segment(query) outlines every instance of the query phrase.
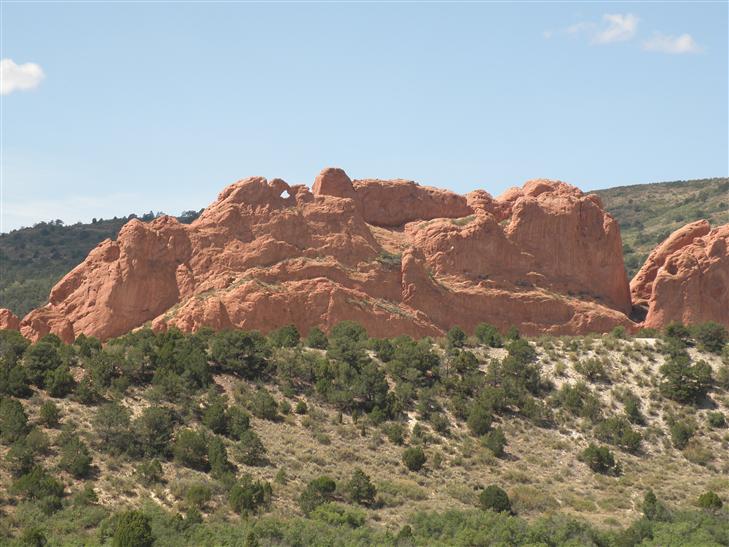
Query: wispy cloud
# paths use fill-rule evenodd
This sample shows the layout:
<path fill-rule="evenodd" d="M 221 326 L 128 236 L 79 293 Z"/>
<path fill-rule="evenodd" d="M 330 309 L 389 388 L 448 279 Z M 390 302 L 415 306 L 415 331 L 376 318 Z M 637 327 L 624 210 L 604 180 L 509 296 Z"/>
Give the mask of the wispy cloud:
<path fill-rule="evenodd" d="M 558 31 L 557 32 L 550 30 L 543 33 L 545 38 L 549 38 L 558 33 L 562 33 L 575 36 L 584 36 L 588 38 L 591 44 L 608 44 L 618 42 L 630 41 L 637 33 L 639 19 L 636 15 L 629 13 L 625 14 L 604 14 L 600 23 L 593 21 L 580 21 Z"/>
<path fill-rule="evenodd" d="M 671 54 L 699 53 L 703 50 L 695 41 L 691 35 L 686 33 L 678 36 L 668 35 L 659 32 L 655 32 L 651 38 L 643 42 L 643 50 Z"/>
<path fill-rule="evenodd" d="M 602 18 L 605 25 L 602 29 L 595 33 L 592 38 L 592 43 L 597 44 L 607 44 L 631 40 L 636 34 L 638 26 L 639 18 L 631 13 L 626 14 L 604 14 Z"/>
<path fill-rule="evenodd" d="M 44 78 L 44 73 L 41 67 L 35 63 L 26 63 L 19 65 L 9 58 L 5 58 L 0 61 L 0 95 L 8 95 L 15 91 L 29 90 L 37 87 Z"/>

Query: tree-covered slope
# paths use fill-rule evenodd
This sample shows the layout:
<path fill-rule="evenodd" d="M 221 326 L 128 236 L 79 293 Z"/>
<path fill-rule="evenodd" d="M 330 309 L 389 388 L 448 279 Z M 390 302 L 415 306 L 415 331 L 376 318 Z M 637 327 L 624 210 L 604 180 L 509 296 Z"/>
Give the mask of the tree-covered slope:
<path fill-rule="evenodd" d="M 454 327 L 444 339 L 371 339 L 359 325 L 344 321 L 327 336 L 316 329 L 303 341 L 293 327 L 285 327 L 267 336 L 238 331 L 194 333 L 137 331 L 104 345 L 84 336 L 66 346 L 53 334 L 31 345 L 15 331 L 0 331 L 0 545 L 113 545 L 117 546 L 248 545 L 729 545 L 729 513 L 721 507 L 729 497 L 727 415 L 729 411 L 729 336 L 723 327 L 709 324 L 691 329 L 673 327 L 661 336 L 647 332 L 629 338 L 621 328 L 606 336 L 520 338 L 513 328 L 505 337 L 483 324 L 472 337 Z"/>
<path fill-rule="evenodd" d="M 706 219 L 714 226 L 729 223 L 729 178 L 713 178 L 684 181 L 678 181 L 617 187 L 604 190 L 595 191 L 603 200 L 605 207 L 620 223 L 624 249 L 624 255 L 629 277 L 634 275 L 643 263 L 652 249 L 673 231 L 690 222 L 701 219 Z"/>

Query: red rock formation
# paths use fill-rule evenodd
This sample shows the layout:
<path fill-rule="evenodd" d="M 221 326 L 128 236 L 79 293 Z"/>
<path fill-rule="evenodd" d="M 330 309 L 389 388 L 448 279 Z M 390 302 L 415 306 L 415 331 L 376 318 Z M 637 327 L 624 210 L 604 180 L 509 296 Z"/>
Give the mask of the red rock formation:
<path fill-rule="evenodd" d="M 158 330 L 173 326 L 192 331 L 203 326 L 268 330 L 292 322 L 304 333 L 317 324 L 326 328 L 346 318 L 361 322 L 373 336 L 412 335 L 439 335 L 456 323 L 469 330 L 483 320 L 505 329 L 514 323 L 526 333 L 579 333 L 608 330 L 617 325 L 632 326 L 625 314 L 630 310 L 630 297 L 622 260 L 620 234 L 616 223 L 603 209 L 598 199 L 561 182 L 537 180 L 496 199 L 482 190 L 463 196 L 406 181 L 352 180 L 340 169 L 325 169 L 316 179 L 312 192 L 304 186 L 290 186 L 280 179 L 249 178 L 228 186 L 194 223 L 185 226 L 166 216 L 148 224 L 133 220 L 122 229 L 116 241 L 105 241 L 53 288 L 48 305 L 30 313 L 22 321 L 21 332 L 33 339 L 53 331 L 67 341 L 82 333 L 107 339 L 148 323 Z"/>
<path fill-rule="evenodd" d="M 19 330 L 20 320 L 13 312 L 8 309 L 4 308 L 0 308 L 0 330 Z"/>
<path fill-rule="evenodd" d="M 694 239 L 708 234 L 711 228 L 709 222 L 704 219 L 688 224 L 675 231 L 652 251 L 643 265 L 631 282 L 631 292 L 633 305 L 647 306 L 652 293 L 653 283 L 659 270 L 665 263 L 667 258 L 675 252 L 692 243 Z"/>
<path fill-rule="evenodd" d="M 647 306 L 647 314 L 644 325 L 648 327 L 660 328 L 674 321 L 691 324 L 713 321 L 729 325 L 729 225 L 723 225 L 711 231 L 708 221 L 702 220 L 683 227 L 672 234 L 652 252 L 644 265 L 631 282 L 631 291 L 636 304 Z"/>

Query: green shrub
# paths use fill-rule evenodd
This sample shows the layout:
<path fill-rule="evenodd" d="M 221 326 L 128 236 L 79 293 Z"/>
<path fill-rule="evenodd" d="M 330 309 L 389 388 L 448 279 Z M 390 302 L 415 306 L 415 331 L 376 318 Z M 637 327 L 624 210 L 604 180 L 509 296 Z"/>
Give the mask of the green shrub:
<path fill-rule="evenodd" d="M 160 462 L 156 458 L 139 463 L 136 467 L 136 473 L 141 483 L 146 486 L 150 486 L 156 483 L 161 483 L 163 480 L 163 470 Z"/>
<path fill-rule="evenodd" d="M 76 384 L 75 393 L 75 399 L 83 404 L 90 405 L 95 403 L 101 398 L 95 386 L 88 376 L 85 376 L 81 381 Z"/>
<path fill-rule="evenodd" d="M 5 457 L 7 464 L 7 468 L 13 477 L 19 477 L 28 473 L 35 467 L 36 459 L 36 453 L 28 444 L 24 438 L 22 438 L 12 444 Z"/>
<path fill-rule="evenodd" d="M 61 458 L 59 467 L 79 479 L 88 477 L 91 471 L 92 458 L 86 445 L 74 434 L 68 441 L 64 443 L 61 449 Z"/>
<path fill-rule="evenodd" d="M 579 455 L 578 459 L 587 464 L 590 469 L 594 472 L 606 474 L 611 473 L 617 473 L 619 468 L 612 453 L 607 447 L 591 444 Z"/>
<path fill-rule="evenodd" d="M 392 360 L 395 354 L 395 348 L 392 342 L 388 339 L 372 339 L 370 342 L 371 346 L 377 357 L 379 359 L 384 363 L 386 363 Z"/>
<path fill-rule="evenodd" d="M 239 514 L 247 514 L 256 512 L 269 506 L 272 495 L 271 483 L 259 481 L 254 481 L 251 475 L 247 474 L 231 488 L 228 499 L 232 509 Z"/>
<path fill-rule="evenodd" d="M 259 418 L 274 421 L 278 418 L 278 404 L 269 392 L 264 388 L 257 389 L 249 401 L 249 407 L 253 415 Z"/>
<path fill-rule="evenodd" d="M 214 435 L 208 439 L 207 456 L 210 469 L 213 476 L 217 478 L 223 477 L 223 476 L 234 469 L 228 459 L 227 450 L 222 440 L 218 437 Z"/>
<path fill-rule="evenodd" d="M 677 340 L 685 344 L 690 339 L 690 333 L 689 329 L 682 324 L 677 322 L 672 322 L 667 325 L 664 330 L 664 335 L 666 338 L 673 339 Z"/>
<path fill-rule="evenodd" d="M 718 411 L 716 412 L 709 412 L 707 415 L 707 421 L 710 427 L 715 428 L 722 428 L 726 427 L 727 422 L 725 417 L 723 413 Z"/>
<path fill-rule="evenodd" d="M 690 358 L 684 350 L 681 354 L 670 356 L 666 363 L 660 367 L 662 378 L 660 389 L 663 395 L 680 403 L 694 403 L 704 398 L 712 384 L 711 367 L 704 360 L 692 365 Z"/>
<path fill-rule="evenodd" d="M 318 506 L 311 512 L 310 517 L 314 520 L 320 521 L 332 526 L 347 526 L 351 528 L 357 528 L 362 526 L 365 522 L 365 516 L 362 511 L 331 502 L 327 502 Z"/>
<path fill-rule="evenodd" d="M 645 518 L 653 521 L 666 521 L 670 519 L 670 514 L 664 505 L 660 503 L 652 490 L 648 490 L 645 495 L 642 506 L 642 511 Z"/>
<path fill-rule="evenodd" d="M 94 417 L 92 422 L 96 433 L 100 442 L 99 445 L 102 450 L 115 454 L 120 454 L 129 451 L 132 443 L 132 435 L 130 417 L 129 411 L 118 403 L 114 402 L 103 405 L 99 408 Z"/>
<path fill-rule="evenodd" d="M 27 397 L 31 395 L 30 382 L 24 367 L 17 363 L 2 362 L 3 357 L 0 354 L 0 395 L 8 395 L 18 397 Z M 0 331 L 1 333 L 7 331 Z"/>
<path fill-rule="evenodd" d="M 595 429 L 595 436 L 600 440 L 621 448 L 629 452 L 635 452 L 639 449 L 642 438 L 641 434 L 633 429 L 626 418 L 616 416 L 607 419 L 599 423 Z"/>
<path fill-rule="evenodd" d="M 675 448 L 682 450 L 687 446 L 688 442 L 694 434 L 694 426 L 684 421 L 675 421 L 670 427 L 670 431 L 672 442 Z"/>
<path fill-rule="evenodd" d="M 287 325 L 269 333 L 269 339 L 274 347 L 290 348 L 298 345 L 300 341 L 300 335 L 298 329 L 293 325 Z"/>
<path fill-rule="evenodd" d="M 345 491 L 351 502 L 366 506 L 371 506 L 374 502 L 377 491 L 375 485 L 371 482 L 370 477 L 366 474 L 361 469 L 357 468 L 353 472 L 350 479 L 345 486 Z"/>
<path fill-rule="evenodd" d="M 507 443 L 506 437 L 502 429 L 497 428 L 487 433 L 483 440 L 483 445 L 490 450 L 495 456 L 500 458 L 504 456 L 505 450 Z"/>
<path fill-rule="evenodd" d="M 696 340 L 700 349 L 719 355 L 729 340 L 729 334 L 724 326 L 715 322 L 708 322 L 703 324 L 693 327 L 692 332 L 693 336 Z"/>
<path fill-rule="evenodd" d="M 0 330 L 0 360 L 7 366 L 14 366 L 19 360 L 31 343 L 17 331 L 13 330 Z"/>
<path fill-rule="evenodd" d="M 42 424 L 49 428 L 54 428 L 58 426 L 60 422 L 60 416 L 61 414 L 59 409 L 55 403 L 51 401 L 46 401 L 41 405 L 39 418 L 41 424 Z"/>
<path fill-rule="evenodd" d="M 402 458 L 403 462 L 410 471 L 417 472 L 423 467 L 427 459 L 423 450 L 419 447 L 408 447 L 403 451 Z"/>
<path fill-rule="evenodd" d="M 575 366 L 575 371 L 582 375 L 590 382 L 609 382 L 610 379 L 603 361 L 596 358 L 593 358 L 578 362 Z"/>
<path fill-rule="evenodd" d="M 149 518 L 143 513 L 139 511 L 133 510 L 122 513 L 117 519 L 112 541 L 113 547 L 152 547 L 155 541 L 151 528 Z"/>
<path fill-rule="evenodd" d="M 446 336 L 447 340 L 448 347 L 453 348 L 459 348 L 464 346 L 466 339 L 466 335 L 464 331 L 458 326 L 454 326 L 448 331 Z"/>
<path fill-rule="evenodd" d="M 552 405 L 556 407 L 561 407 L 575 416 L 586 418 L 594 422 L 598 421 L 602 414 L 600 401 L 584 382 L 578 382 L 573 385 L 564 383 L 552 399 Z"/>
<path fill-rule="evenodd" d="M 495 485 L 490 485 L 481 492 L 479 496 L 479 507 L 484 510 L 490 510 L 496 512 L 511 512 L 511 503 L 507 494 L 503 489 Z"/>
<path fill-rule="evenodd" d="M 303 415 L 308 413 L 308 407 L 305 401 L 298 401 L 296 404 L 295 409 L 295 413 L 299 415 Z"/>
<path fill-rule="evenodd" d="M 468 417 L 467 423 L 469 428 L 474 435 L 481 436 L 487 433 L 490 429 L 493 418 L 490 410 L 486 404 L 480 399 L 472 404 Z"/>
<path fill-rule="evenodd" d="M 135 421 L 133 427 L 135 439 L 142 453 L 149 457 L 164 457 L 169 453 L 172 438 L 174 422 L 174 417 L 172 413 L 169 409 L 161 407 L 147 407 Z"/>
<path fill-rule="evenodd" d="M 53 505 L 57 508 L 61 506 L 61 499 L 64 494 L 64 488 L 62 483 L 53 477 L 45 470 L 41 466 L 36 466 L 30 472 L 23 475 L 15 480 L 11 488 L 11 493 L 20 495 L 29 500 L 41 500 L 49 498 Z"/>
<path fill-rule="evenodd" d="M 71 393 L 76 385 L 70 370 L 64 364 L 54 370 L 49 370 L 45 375 L 44 383 L 46 390 L 51 397 L 62 398 Z"/>
<path fill-rule="evenodd" d="M 246 465 L 253 466 L 263 465 L 266 460 L 266 449 L 258 435 L 254 431 L 249 429 L 242 434 L 238 445 L 240 457 L 240 461 Z"/>
<path fill-rule="evenodd" d="M 203 414 L 202 419 L 203 424 L 215 433 L 225 435 L 228 433 L 229 423 L 229 419 L 227 411 L 227 406 L 224 399 L 221 397 L 213 397 L 210 401 Z"/>
<path fill-rule="evenodd" d="M 194 507 L 198 509 L 203 509 L 212 497 L 212 491 L 209 485 L 202 483 L 194 483 L 189 486 L 185 494 L 185 501 L 188 507 Z"/>
<path fill-rule="evenodd" d="M 385 424 L 382 428 L 383 432 L 390 442 L 394 444 L 400 445 L 404 444 L 405 438 L 405 428 L 401 423 L 395 422 Z"/>
<path fill-rule="evenodd" d="M 23 359 L 28 378 L 30 382 L 42 388 L 44 384 L 46 373 L 57 369 L 63 364 L 57 346 L 45 338 L 31 345 L 25 351 Z"/>
<path fill-rule="evenodd" d="M 23 531 L 19 538 L 19 545 L 25 547 L 45 547 L 48 545 L 48 541 L 43 531 L 35 527 L 30 527 Z"/>
<path fill-rule="evenodd" d="M 697 503 L 698 506 L 704 509 L 716 510 L 721 509 L 723 505 L 722 501 L 716 493 L 712 491 L 707 491 L 699 496 Z"/>
<path fill-rule="evenodd" d="M 641 411 L 639 399 L 631 393 L 630 393 L 623 398 L 624 409 L 627 417 L 630 422 L 637 425 L 645 425 L 645 419 Z"/>
<path fill-rule="evenodd" d="M 0 439 L 7 443 L 11 443 L 17 441 L 27 433 L 28 429 L 28 419 L 21 403 L 14 399 L 6 398 L 0 400 Z"/>
<path fill-rule="evenodd" d="M 228 409 L 228 433 L 231 438 L 239 440 L 244 433 L 250 429 L 250 415 L 241 408 L 236 406 L 233 406 Z"/>
<path fill-rule="evenodd" d="M 313 327 L 309 332 L 307 338 L 306 345 L 311 348 L 318 349 L 327 349 L 328 345 L 328 340 L 326 334 L 322 330 L 317 327 Z"/>
<path fill-rule="evenodd" d="M 216 333 L 213 338 L 210 349 L 210 357 L 212 362 L 220 371 L 236 374 L 251 380 L 261 377 L 267 368 L 269 351 L 265 339 L 260 333 L 232 330 Z"/>
<path fill-rule="evenodd" d="M 503 346 L 503 340 L 498 330 L 494 326 L 484 323 L 479 323 L 476 327 L 474 333 L 480 343 L 496 348 Z"/>
<path fill-rule="evenodd" d="M 729 390 L 729 352 L 725 349 L 724 353 L 728 355 L 725 358 L 725 362 L 720 365 L 716 375 L 716 385 L 726 390 Z"/>
<path fill-rule="evenodd" d="M 309 482 L 299 499 L 299 505 L 304 514 L 308 516 L 319 506 L 332 500 L 333 495 L 336 488 L 336 484 L 334 480 L 326 476 L 322 476 Z"/>
<path fill-rule="evenodd" d="M 207 460 L 208 446 L 207 438 L 204 432 L 189 429 L 179 431 L 175 440 L 173 452 L 176 461 L 185 466 L 202 471 L 206 471 L 210 468 Z"/>

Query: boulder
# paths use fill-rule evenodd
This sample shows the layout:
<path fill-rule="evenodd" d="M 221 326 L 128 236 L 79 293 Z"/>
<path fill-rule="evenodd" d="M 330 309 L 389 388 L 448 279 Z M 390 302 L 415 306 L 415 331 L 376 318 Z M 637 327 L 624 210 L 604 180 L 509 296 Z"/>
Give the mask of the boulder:
<path fill-rule="evenodd" d="M 713 321 L 729 326 L 729 225 L 724 225 L 711 230 L 707 221 L 697 221 L 678 230 L 672 234 L 652 252 L 648 259 L 631 283 L 631 290 L 637 303 L 647 307 L 647 314 L 644 323 L 646 327 L 661 328 L 672 322 L 680 322 L 688 325 Z"/>
<path fill-rule="evenodd" d="M 0 308 L 0 330 L 19 330 L 20 323 L 20 319 L 10 310 L 6 308 Z"/>

